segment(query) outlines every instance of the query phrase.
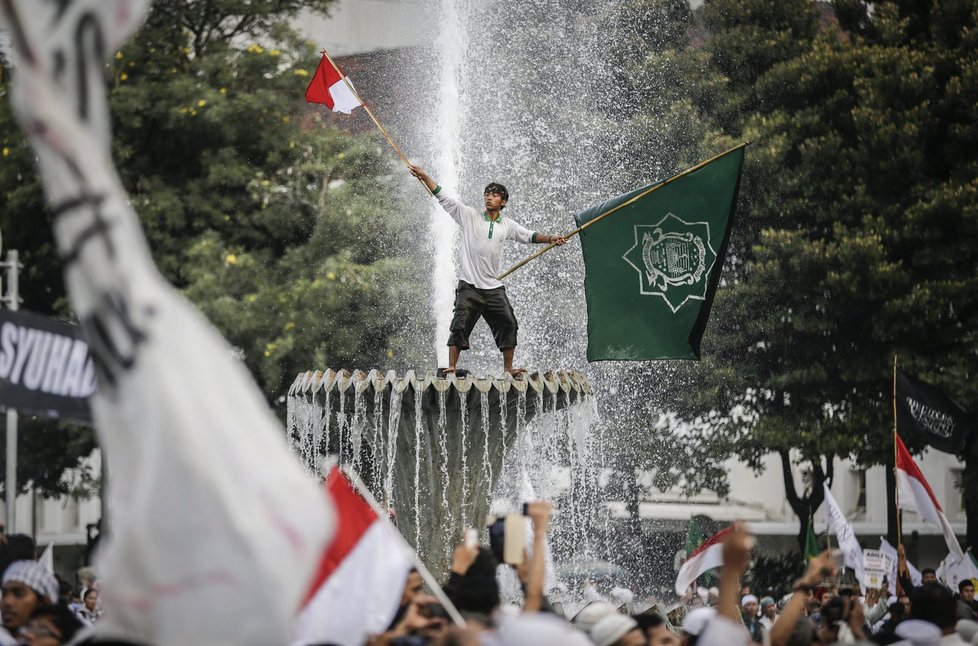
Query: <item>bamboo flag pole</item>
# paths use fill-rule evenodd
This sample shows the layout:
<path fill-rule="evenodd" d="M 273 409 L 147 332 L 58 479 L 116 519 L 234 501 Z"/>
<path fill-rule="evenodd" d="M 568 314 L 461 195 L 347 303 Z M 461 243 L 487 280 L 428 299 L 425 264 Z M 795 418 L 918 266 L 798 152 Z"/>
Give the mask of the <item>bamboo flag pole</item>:
<path fill-rule="evenodd" d="M 381 133 L 386 139 L 399 157 L 410 170 L 411 168 L 411 163 L 397 145 L 371 109 L 358 93 L 348 78 L 339 68 L 331 58 L 324 48 L 320 52 L 327 60 L 336 72 L 343 80 L 346 85 L 353 95 L 360 103 Z M 426 184 L 418 178 L 429 194 L 433 194 Z"/>
<path fill-rule="evenodd" d="M 898 455 L 897 442 L 898 438 L 897 417 L 897 355 L 894 353 L 893 362 L 893 376 L 892 374 L 893 388 L 892 406 L 893 414 L 893 434 L 894 468 L 894 495 L 897 533 L 897 549 L 901 546 L 902 541 L 901 512 L 899 504 L 899 488 L 897 474 Z"/>
<path fill-rule="evenodd" d="M 565 239 L 569 239 L 601 220 L 623 208 L 628 206 L 684 176 L 688 175 L 717 160 L 741 148 L 748 146 L 751 142 L 747 141 L 704 161 L 660 183 L 653 186 L 623 203 L 601 214 L 564 236 Z M 558 245 L 554 242 L 550 244 L 511 267 L 499 276 L 496 280 L 501 280 L 515 271 Z"/>

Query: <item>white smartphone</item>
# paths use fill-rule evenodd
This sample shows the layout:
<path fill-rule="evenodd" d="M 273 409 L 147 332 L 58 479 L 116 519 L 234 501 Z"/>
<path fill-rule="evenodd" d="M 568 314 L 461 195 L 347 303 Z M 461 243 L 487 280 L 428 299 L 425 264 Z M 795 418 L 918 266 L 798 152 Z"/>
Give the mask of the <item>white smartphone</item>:
<path fill-rule="evenodd" d="M 476 529 L 472 528 L 466 528 L 464 536 L 464 543 L 467 548 L 473 548 L 478 546 L 478 533 Z"/>

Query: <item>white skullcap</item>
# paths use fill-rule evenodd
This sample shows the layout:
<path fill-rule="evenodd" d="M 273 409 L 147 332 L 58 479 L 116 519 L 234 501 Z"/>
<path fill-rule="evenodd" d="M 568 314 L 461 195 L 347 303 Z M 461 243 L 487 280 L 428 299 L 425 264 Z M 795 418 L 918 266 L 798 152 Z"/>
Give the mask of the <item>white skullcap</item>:
<path fill-rule="evenodd" d="M 758 603 L 758 597 L 752 594 L 748 594 L 743 596 L 741 602 L 741 607 L 751 602 Z"/>
<path fill-rule="evenodd" d="M 598 646 L 610 646 L 626 635 L 630 631 L 638 627 L 637 621 L 628 616 L 615 613 L 604 617 L 593 626 L 590 631 L 591 640 Z"/>
<path fill-rule="evenodd" d="M 681 628 L 683 632 L 693 636 L 699 636 L 702 632 L 706 625 L 716 614 L 716 609 L 711 607 L 701 607 L 693 610 L 688 613 L 683 620 Z"/>
<path fill-rule="evenodd" d="M 611 604 L 604 602 L 592 602 L 583 608 L 573 619 L 573 623 L 580 629 L 586 632 L 590 632 L 591 628 L 606 615 L 617 613 L 617 609 Z"/>
<path fill-rule="evenodd" d="M 942 633 L 940 629 L 934 624 L 923 620 L 912 619 L 901 622 L 895 630 L 895 634 L 899 637 L 910 642 L 915 646 L 937 646 L 941 643 Z"/>

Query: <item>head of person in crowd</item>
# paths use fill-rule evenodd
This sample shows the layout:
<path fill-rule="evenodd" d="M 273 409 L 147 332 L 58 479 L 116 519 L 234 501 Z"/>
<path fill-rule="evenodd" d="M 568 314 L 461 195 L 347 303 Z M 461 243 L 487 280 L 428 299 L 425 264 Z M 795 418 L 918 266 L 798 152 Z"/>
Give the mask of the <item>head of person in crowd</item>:
<path fill-rule="evenodd" d="M 33 538 L 24 534 L 9 534 L 2 537 L 0 541 L 0 575 L 12 563 L 19 560 L 34 560 L 36 556 L 36 545 Z"/>
<path fill-rule="evenodd" d="M 35 610 L 28 621 L 20 628 L 19 635 L 24 644 L 31 646 L 55 646 L 68 643 L 83 626 L 74 614 L 65 605 L 59 604 L 39 607 Z"/>
<path fill-rule="evenodd" d="M 95 611 L 98 603 L 98 598 L 99 594 L 97 590 L 93 588 L 85 590 L 82 602 L 84 606 L 88 611 L 93 612 Z"/>
<path fill-rule="evenodd" d="M 758 615 L 759 602 L 757 597 L 752 594 L 747 594 L 742 597 L 741 602 L 741 609 L 745 619 L 749 619 L 756 618 Z"/>
<path fill-rule="evenodd" d="M 906 617 L 910 616 L 912 604 L 909 595 L 903 593 L 898 599 L 899 603 L 904 606 L 903 615 Z"/>
<path fill-rule="evenodd" d="M 480 547 L 473 561 L 466 569 L 450 586 L 446 586 L 445 592 L 452 603 L 464 615 L 473 615 L 473 618 L 484 623 L 488 622 L 489 618 L 500 604 L 500 597 L 496 574 L 498 563 L 491 550 L 485 547 Z"/>
<path fill-rule="evenodd" d="M 889 603 L 888 610 L 891 620 L 895 623 L 900 621 L 908 616 L 907 607 L 900 601 L 895 601 L 897 602 Z"/>
<path fill-rule="evenodd" d="M 930 583 L 934 583 L 938 582 L 936 572 L 933 568 L 925 568 L 921 570 L 921 583 L 924 584 Z"/>
<path fill-rule="evenodd" d="M 959 594 L 960 598 L 967 603 L 970 604 L 974 601 L 975 595 L 975 589 L 973 581 L 970 579 L 965 579 L 960 582 L 958 586 Z"/>
<path fill-rule="evenodd" d="M 777 605 L 773 598 L 769 596 L 764 596 L 759 603 L 762 616 L 769 618 L 769 619 L 774 620 L 777 615 Z"/>
<path fill-rule="evenodd" d="M 823 606 L 829 602 L 834 596 L 832 590 L 828 589 L 821 589 L 818 596 L 818 599 L 820 606 Z"/>
<path fill-rule="evenodd" d="M 635 620 L 629 616 L 614 612 L 603 617 L 592 627 L 589 633 L 592 641 L 598 646 L 645 646 L 647 642 L 645 636 Z"/>
<path fill-rule="evenodd" d="M 423 585 L 421 577 L 416 568 L 412 567 L 410 570 L 403 589 L 397 612 L 391 622 L 390 627 L 394 626 L 401 621 L 412 602 L 421 592 Z"/>
<path fill-rule="evenodd" d="M 601 601 L 594 601 L 588 604 L 573 617 L 572 622 L 579 630 L 589 634 L 592 627 L 601 619 L 606 616 L 618 611 L 612 604 Z"/>
<path fill-rule="evenodd" d="M 56 578 L 40 564 L 32 560 L 18 560 L 9 565 L 3 575 L 2 582 L 2 597 L 0 597 L 0 613 L 3 625 L 12 635 L 16 634 L 38 608 L 56 603 L 58 596 L 58 586 Z"/>
<path fill-rule="evenodd" d="M 936 582 L 932 582 L 916 587 L 911 595 L 911 618 L 932 623 L 936 626 L 946 635 L 953 633 L 957 622 L 956 609 L 956 603 L 952 592 L 944 586 Z"/>
<path fill-rule="evenodd" d="M 696 646 L 699 637 L 703 632 L 707 625 L 717 614 L 716 608 L 699 608 L 688 613 L 684 619 L 681 626 L 682 634 L 680 640 L 680 646 Z"/>
<path fill-rule="evenodd" d="M 644 635 L 649 646 L 679 646 L 679 640 L 668 627 L 663 617 L 657 613 L 651 612 L 650 613 L 633 616 L 633 618 Z"/>

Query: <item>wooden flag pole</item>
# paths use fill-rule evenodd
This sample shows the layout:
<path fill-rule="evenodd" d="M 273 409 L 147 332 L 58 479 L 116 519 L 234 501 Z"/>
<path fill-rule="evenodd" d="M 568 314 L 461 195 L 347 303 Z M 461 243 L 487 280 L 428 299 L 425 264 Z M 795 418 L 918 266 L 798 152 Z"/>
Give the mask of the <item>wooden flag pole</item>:
<path fill-rule="evenodd" d="M 601 214 L 564 236 L 565 239 L 569 239 L 601 220 L 664 187 L 680 178 L 696 171 L 714 161 L 750 144 L 749 140 L 704 161 L 660 183 L 653 186 L 623 203 Z M 501 280 L 515 271 L 558 245 L 554 242 L 550 244 L 521 261 L 498 276 L 496 280 Z"/>
<path fill-rule="evenodd" d="M 412 165 L 367 104 L 357 92 L 348 78 L 338 67 L 328 54 L 325 49 L 319 51 L 327 60 L 333 68 L 342 79 L 353 95 L 358 100 L 373 122 L 392 147 L 399 157 L 410 170 Z M 431 190 L 419 177 L 419 180 L 429 194 L 433 195 Z"/>
<path fill-rule="evenodd" d="M 897 445 L 898 438 L 897 417 L 897 355 L 894 353 L 893 362 L 893 376 L 892 374 L 893 388 L 892 406 L 893 414 L 893 439 L 894 461 L 894 493 L 897 535 L 897 548 L 899 551 L 902 541 L 901 512 L 899 504 L 899 481 L 897 477 L 898 452 Z"/>

